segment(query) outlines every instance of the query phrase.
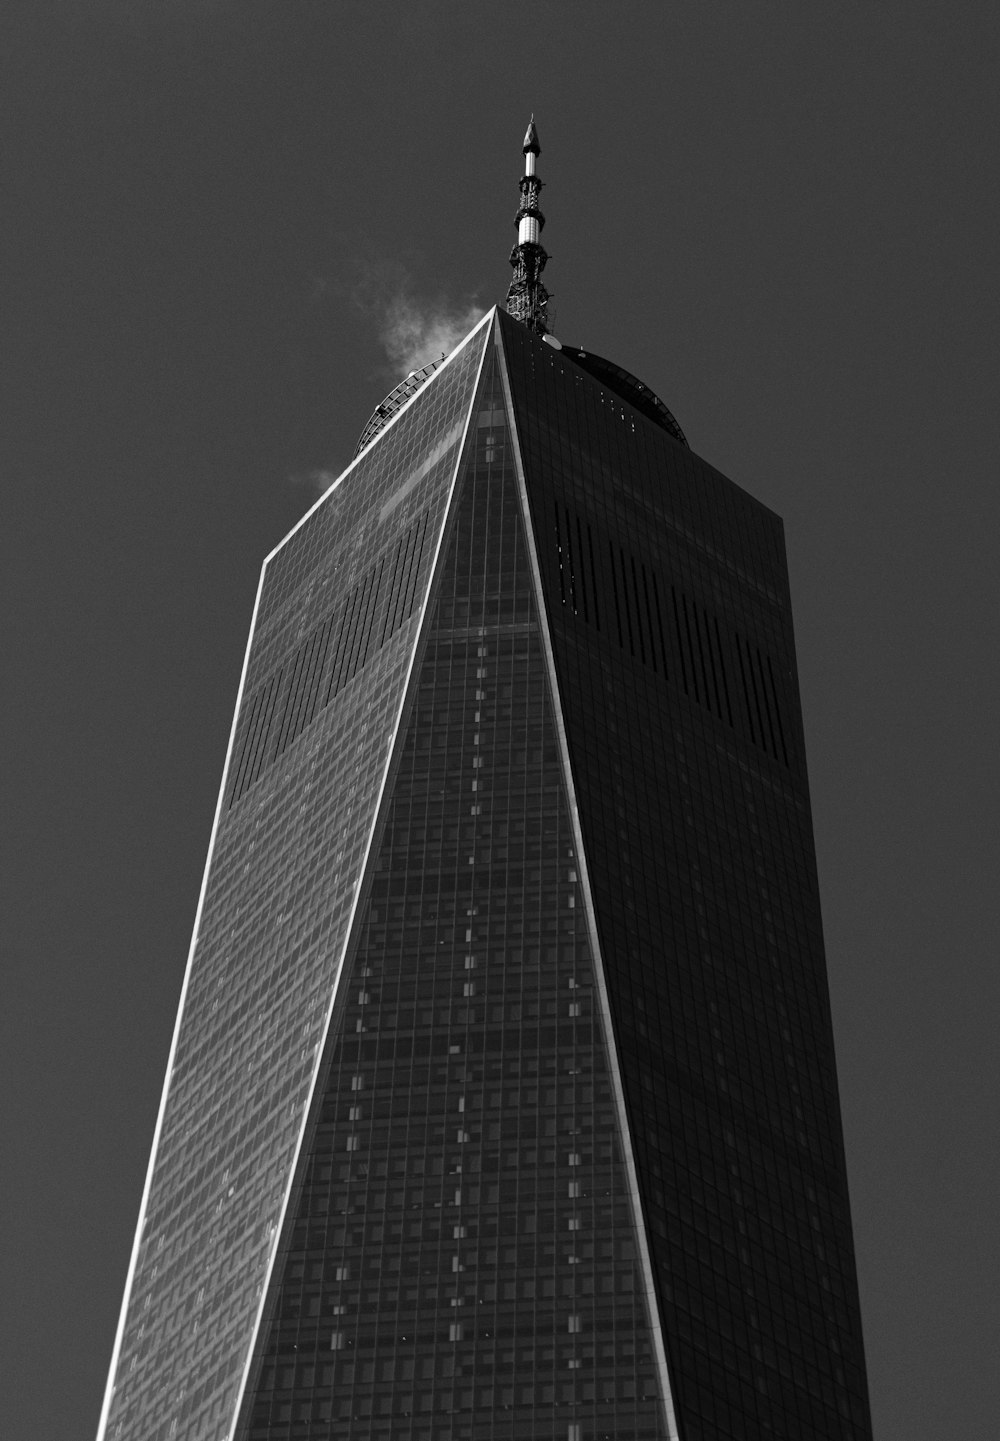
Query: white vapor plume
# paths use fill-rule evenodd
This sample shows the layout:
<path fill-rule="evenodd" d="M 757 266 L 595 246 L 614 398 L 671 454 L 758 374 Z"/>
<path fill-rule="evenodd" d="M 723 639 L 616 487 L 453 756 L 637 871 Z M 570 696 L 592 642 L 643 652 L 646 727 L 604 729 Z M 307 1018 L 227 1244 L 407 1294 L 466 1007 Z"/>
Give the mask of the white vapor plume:
<path fill-rule="evenodd" d="M 485 310 L 472 296 L 459 303 L 440 295 L 435 299 L 418 298 L 410 274 L 400 264 L 367 263 L 353 293 L 355 304 L 375 321 L 381 344 L 390 362 L 393 374 L 399 378 L 447 355 L 481 318 Z"/>
<path fill-rule="evenodd" d="M 348 279 L 332 281 L 324 277 L 314 277 L 312 301 L 321 304 L 331 295 L 354 306 L 375 330 L 389 363 L 367 378 L 383 388 L 372 392 L 372 404 L 412 371 L 446 357 L 486 313 L 474 295 L 457 302 L 440 294 L 435 300 L 418 297 L 409 271 L 397 262 L 357 259 L 347 262 Z M 338 477 L 339 471 L 329 464 L 288 475 L 290 483 L 322 495 Z"/>
<path fill-rule="evenodd" d="M 473 304 L 462 307 L 445 302 L 421 303 L 409 293 L 395 295 L 387 304 L 380 329 L 380 340 L 394 368 L 401 377 L 447 355 L 474 326 L 484 313 L 480 306 Z"/>
<path fill-rule="evenodd" d="M 318 468 L 302 473 L 296 473 L 290 476 L 291 484 L 302 485 L 318 494 L 323 494 L 339 476 L 340 472 L 327 468 Z"/>

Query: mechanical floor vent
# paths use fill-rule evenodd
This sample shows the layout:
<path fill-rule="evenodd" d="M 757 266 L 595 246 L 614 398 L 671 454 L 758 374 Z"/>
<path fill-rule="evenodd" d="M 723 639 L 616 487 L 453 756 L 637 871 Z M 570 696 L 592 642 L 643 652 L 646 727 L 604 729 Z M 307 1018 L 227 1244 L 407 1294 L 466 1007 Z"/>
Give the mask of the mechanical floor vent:
<path fill-rule="evenodd" d="M 554 501 L 552 521 L 559 599 L 563 608 L 604 635 L 638 661 L 683 690 L 684 694 L 786 767 L 790 765 L 779 688 L 772 659 L 756 645 L 657 571 L 649 562 L 601 532 L 596 525 L 560 501 Z"/>

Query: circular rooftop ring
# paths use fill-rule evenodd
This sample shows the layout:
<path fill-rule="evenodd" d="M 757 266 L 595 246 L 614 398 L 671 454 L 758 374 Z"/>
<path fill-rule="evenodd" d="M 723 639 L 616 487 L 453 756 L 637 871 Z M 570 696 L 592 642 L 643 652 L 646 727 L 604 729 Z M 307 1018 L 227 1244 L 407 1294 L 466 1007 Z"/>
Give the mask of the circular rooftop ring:
<path fill-rule="evenodd" d="M 684 434 L 672 413 L 657 395 L 624 368 L 602 357 L 566 344 L 562 344 L 561 353 L 571 359 L 582 369 L 604 384 L 610 390 L 663 428 L 675 439 L 686 447 L 688 443 Z"/>
<path fill-rule="evenodd" d="M 436 370 L 443 361 L 433 361 L 424 367 L 411 371 L 385 398 L 372 414 L 362 432 L 354 454 L 355 458 L 384 427 L 407 401 Z"/>
<path fill-rule="evenodd" d="M 555 337 L 545 336 L 545 340 L 582 369 L 663 429 L 686 448 L 688 443 L 674 416 L 657 395 L 623 367 L 593 353 L 556 341 Z M 443 358 L 410 372 L 385 398 L 372 414 L 362 431 L 355 453 L 355 457 L 364 449 L 443 362 Z"/>

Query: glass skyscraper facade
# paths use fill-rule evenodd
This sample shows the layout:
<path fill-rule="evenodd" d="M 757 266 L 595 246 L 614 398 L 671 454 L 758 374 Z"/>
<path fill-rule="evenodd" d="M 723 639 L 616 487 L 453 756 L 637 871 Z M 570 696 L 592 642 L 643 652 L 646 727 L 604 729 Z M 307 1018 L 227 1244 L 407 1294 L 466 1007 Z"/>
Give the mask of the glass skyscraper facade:
<path fill-rule="evenodd" d="M 619 368 L 549 342 L 494 310 L 393 415 L 264 566 L 101 1426 L 108 1441 L 765 1441 L 868 1441 L 870 1431 L 781 521 L 689 450 L 668 412 Z"/>

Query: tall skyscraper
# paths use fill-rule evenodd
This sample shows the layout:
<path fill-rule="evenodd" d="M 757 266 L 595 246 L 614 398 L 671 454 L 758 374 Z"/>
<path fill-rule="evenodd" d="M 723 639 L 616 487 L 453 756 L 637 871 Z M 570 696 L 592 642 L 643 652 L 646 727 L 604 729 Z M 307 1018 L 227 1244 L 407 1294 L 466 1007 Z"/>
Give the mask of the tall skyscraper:
<path fill-rule="evenodd" d="M 663 402 L 619 366 L 547 336 L 534 126 L 528 131 L 508 313 L 493 309 L 442 364 L 411 375 L 372 417 L 355 460 L 264 564 L 101 1426 L 109 1441 L 763 1441 L 868 1441 L 870 1430 L 782 531 L 779 518 L 693 454 Z"/>

